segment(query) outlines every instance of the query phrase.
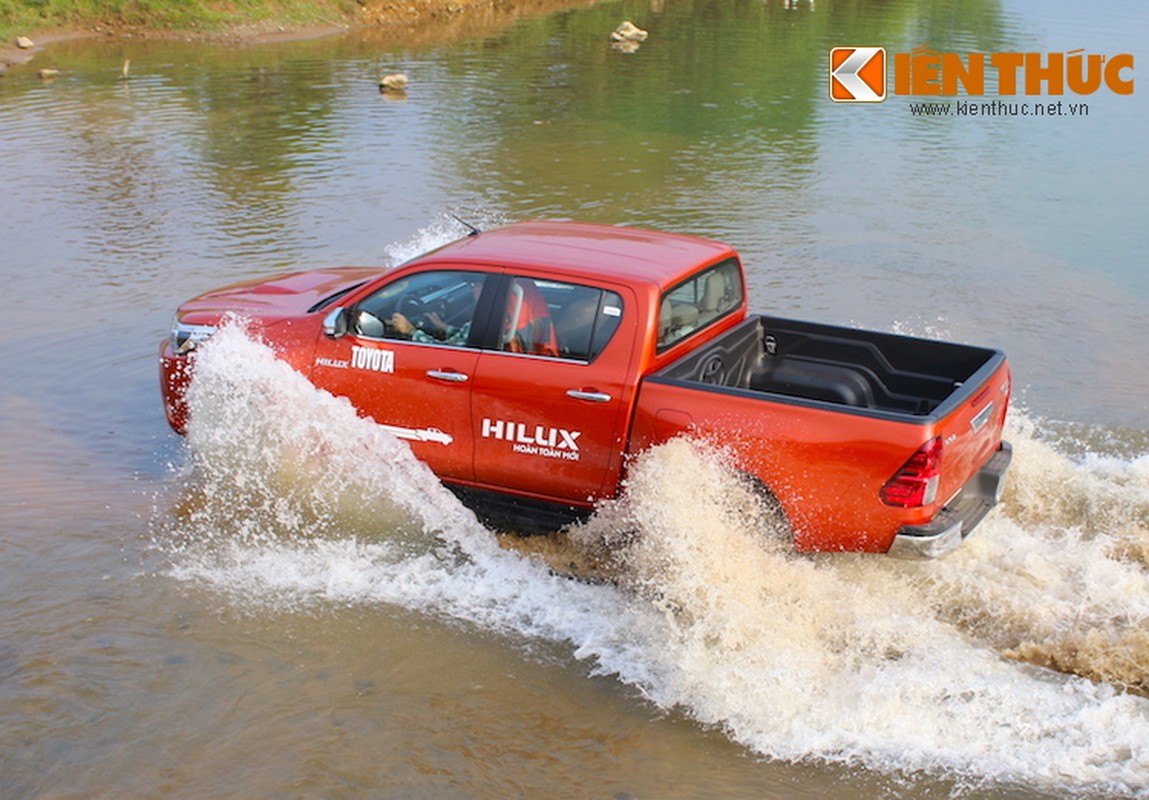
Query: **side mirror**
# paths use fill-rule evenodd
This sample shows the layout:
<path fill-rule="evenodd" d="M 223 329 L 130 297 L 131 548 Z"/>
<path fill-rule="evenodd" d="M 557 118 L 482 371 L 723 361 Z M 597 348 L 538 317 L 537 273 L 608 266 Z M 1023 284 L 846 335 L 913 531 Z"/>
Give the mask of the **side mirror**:
<path fill-rule="evenodd" d="M 326 336 L 335 339 L 345 336 L 348 332 L 348 316 L 347 309 L 338 305 L 330 311 L 323 321 L 323 330 Z"/>

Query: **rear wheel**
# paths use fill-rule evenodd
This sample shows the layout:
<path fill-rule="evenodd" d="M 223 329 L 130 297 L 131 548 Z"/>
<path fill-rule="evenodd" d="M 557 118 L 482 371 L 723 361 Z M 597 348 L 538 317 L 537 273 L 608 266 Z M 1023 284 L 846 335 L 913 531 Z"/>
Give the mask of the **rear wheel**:
<path fill-rule="evenodd" d="M 746 473 L 739 473 L 738 496 L 731 510 L 738 524 L 759 535 L 765 544 L 775 546 L 790 546 L 793 541 L 793 529 L 782 505 L 772 491 L 758 478 Z"/>

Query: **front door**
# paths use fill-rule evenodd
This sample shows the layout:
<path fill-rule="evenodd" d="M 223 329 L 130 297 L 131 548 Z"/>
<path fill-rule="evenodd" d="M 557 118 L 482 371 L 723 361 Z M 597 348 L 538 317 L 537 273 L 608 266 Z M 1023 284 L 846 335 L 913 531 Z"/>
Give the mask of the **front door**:
<path fill-rule="evenodd" d="M 440 270 L 406 276 L 384 287 L 348 309 L 348 334 L 336 339 L 320 336 L 311 380 L 319 387 L 349 399 L 360 412 L 409 444 L 414 454 L 442 477 L 469 480 L 473 477 L 473 450 L 470 394 L 479 354 L 468 336 L 485 277 L 482 273 Z"/>

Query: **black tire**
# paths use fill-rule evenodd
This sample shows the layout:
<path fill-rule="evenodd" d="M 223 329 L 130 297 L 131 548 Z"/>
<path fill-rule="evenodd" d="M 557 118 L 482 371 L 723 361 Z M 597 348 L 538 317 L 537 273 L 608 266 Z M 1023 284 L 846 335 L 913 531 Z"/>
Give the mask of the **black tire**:
<path fill-rule="evenodd" d="M 790 545 L 793 541 L 793 529 L 782 505 L 772 491 L 761 480 L 747 473 L 740 473 L 739 481 L 746 494 L 745 501 L 739 504 L 732 510 L 742 524 L 760 533 L 765 541 Z"/>

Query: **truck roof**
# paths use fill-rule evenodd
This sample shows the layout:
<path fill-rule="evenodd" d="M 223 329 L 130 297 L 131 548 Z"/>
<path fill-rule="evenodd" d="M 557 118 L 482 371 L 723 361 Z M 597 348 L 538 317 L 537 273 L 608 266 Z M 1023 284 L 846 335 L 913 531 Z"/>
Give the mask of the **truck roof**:
<path fill-rule="evenodd" d="M 500 227 L 458 240 L 413 261 L 452 260 L 509 267 L 524 266 L 554 269 L 572 278 L 612 278 L 623 282 L 648 281 L 666 290 L 696 268 L 737 254 L 729 245 L 713 240 L 680 234 L 608 225 L 560 221 L 529 221 Z"/>

